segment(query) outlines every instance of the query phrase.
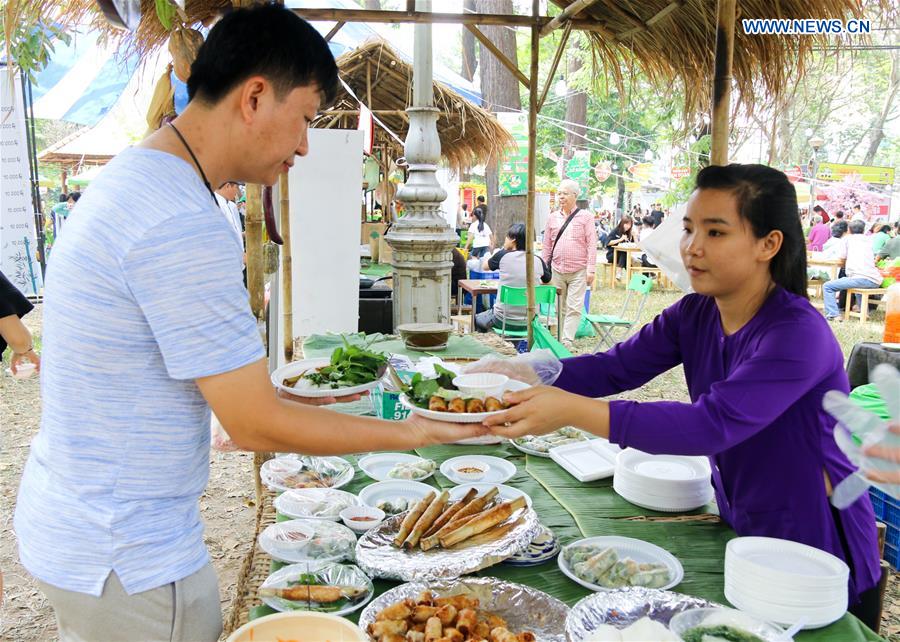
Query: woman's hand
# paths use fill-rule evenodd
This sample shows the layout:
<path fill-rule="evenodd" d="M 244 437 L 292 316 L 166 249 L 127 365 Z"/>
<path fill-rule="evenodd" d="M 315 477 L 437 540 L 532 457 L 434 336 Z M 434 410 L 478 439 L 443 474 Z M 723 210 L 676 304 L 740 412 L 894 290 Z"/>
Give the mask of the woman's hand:
<path fill-rule="evenodd" d="M 867 456 L 885 460 L 894 464 L 893 470 L 866 469 L 864 473 L 867 478 L 873 481 L 890 484 L 900 484 L 900 448 L 878 444 L 864 448 L 863 453 Z M 889 426 L 890 432 L 896 435 L 900 435 L 900 421 L 896 421 Z"/>
<path fill-rule="evenodd" d="M 513 406 L 507 410 L 497 415 L 489 416 L 484 423 L 494 434 L 509 438 L 520 437 L 524 435 L 542 435 L 575 423 L 572 419 L 575 415 L 569 412 L 587 398 L 548 386 L 537 386 L 517 392 L 507 392 L 502 399 Z"/>
<path fill-rule="evenodd" d="M 323 406 L 338 403 L 347 403 L 360 400 L 364 396 L 368 395 L 368 392 L 340 397 L 318 397 L 314 398 L 308 397 L 303 397 L 290 394 L 279 389 L 277 392 L 277 396 L 282 399 L 305 405 L 318 406 Z"/>
<path fill-rule="evenodd" d="M 454 423 L 431 420 L 412 412 L 407 419 L 400 423 L 399 430 L 407 429 L 420 436 L 422 445 L 431 445 L 444 444 L 487 435 L 489 431 L 480 423 Z"/>
<path fill-rule="evenodd" d="M 40 372 L 40 367 L 41 363 L 39 355 L 32 349 L 22 353 L 13 352 L 11 357 L 10 364 L 11 372 L 15 375 L 22 364 L 29 362 L 35 365 L 35 372 Z"/>

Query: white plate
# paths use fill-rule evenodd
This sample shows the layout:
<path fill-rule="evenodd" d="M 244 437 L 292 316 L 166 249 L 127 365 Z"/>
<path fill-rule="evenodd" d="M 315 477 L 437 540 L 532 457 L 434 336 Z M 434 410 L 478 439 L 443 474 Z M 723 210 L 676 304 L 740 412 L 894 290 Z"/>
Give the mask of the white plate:
<path fill-rule="evenodd" d="M 490 466 L 484 477 L 478 480 L 478 483 L 494 485 L 503 484 L 516 474 L 516 466 L 510 462 L 497 457 L 481 455 L 466 455 L 452 458 L 444 461 L 440 467 L 440 472 L 454 483 L 461 484 L 469 482 L 457 474 L 454 467 L 463 462 L 479 462 Z"/>
<path fill-rule="evenodd" d="M 452 501 L 459 501 L 470 489 L 474 488 L 480 495 L 489 490 L 496 487 L 498 490 L 498 497 L 503 501 L 511 501 L 519 497 L 525 497 L 528 506 L 532 507 L 532 501 L 529 495 L 513 487 L 501 484 L 481 483 L 470 483 L 457 486 L 449 490 L 449 499 Z"/>
<path fill-rule="evenodd" d="M 274 386 L 286 393 L 296 396 L 308 398 L 337 397 L 357 394 L 374 389 L 380 382 L 380 378 L 368 383 L 354 386 L 338 388 L 321 388 L 299 389 L 284 385 L 283 380 L 313 369 L 330 364 L 330 358 L 317 358 L 315 359 L 306 359 L 292 362 L 275 370 L 271 375 L 271 380 Z"/>
<path fill-rule="evenodd" d="M 335 473 L 331 478 L 331 485 L 327 488 L 339 488 L 348 484 L 353 479 L 355 472 L 349 461 L 339 457 L 306 457 L 293 454 L 272 458 L 264 462 L 260 469 L 261 480 L 268 487 L 273 490 L 282 492 L 297 489 L 297 486 L 286 483 L 286 478 L 294 474 L 299 474 L 304 468 L 308 468 L 310 464 L 320 466 Z M 317 486 L 309 486 L 313 489 Z"/>
<path fill-rule="evenodd" d="M 578 577 L 564 558 L 567 549 L 571 547 L 585 545 L 595 546 L 599 548 L 611 548 L 615 549 L 620 559 L 628 557 L 639 563 L 656 563 L 663 564 L 668 568 L 671 578 L 669 582 L 659 590 L 669 589 L 680 583 L 684 576 L 684 571 L 680 562 L 669 552 L 654 544 L 633 538 L 614 536 L 601 536 L 582 539 L 564 546 L 558 558 L 558 566 L 566 576 L 582 586 L 594 591 L 613 591 L 618 589 L 604 587 L 590 583 Z"/>
<path fill-rule="evenodd" d="M 726 559 L 732 560 L 736 558 L 743 564 L 753 567 L 758 573 L 789 585 L 798 581 L 829 582 L 833 580 L 846 582 L 849 575 L 849 569 L 846 563 L 835 556 L 811 546 L 787 540 L 765 537 L 738 537 L 729 541 L 726 547 Z"/>
<path fill-rule="evenodd" d="M 433 411 L 419 407 L 412 403 L 405 394 L 400 394 L 400 403 L 415 413 L 430 419 L 454 423 L 479 423 L 483 422 L 485 418 L 504 412 L 503 410 L 490 412 L 474 413 L 455 413 L 439 411 Z M 531 387 L 527 384 L 516 380 L 512 380 L 506 383 L 504 392 L 509 391 L 519 391 Z"/>
<path fill-rule="evenodd" d="M 549 449 L 546 451 L 537 450 L 519 442 L 529 435 L 524 437 L 509 440 L 512 446 L 524 453 L 539 457 L 550 458 Z M 587 441 L 593 438 L 590 434 L 578 429 L 573 429 L 584 435 L 583 439 L 566 443 L 561 443 L 560 446 Z M 542 437 L 552 437 L 560 434 L 560 430 L 557 430 Z M 617 446 L 611 445 L 617 452 L 621 449 Z M 572 440 L 576 438 L 566 437 L 565 438 Z"/>
<path fill-rule="evenodd" d="M 392 500 L 401 497 L 407 500 L 411 505 L 427 496 L 431 492 L 439 493 L 439 490 L 429 485 L 420 482 L 400 480 L 391 480 L 374 483 L 364 488 L 358 495 L 361 504 L 376 508 L 379 502 L 385 500 Z"/>
<path fill-rule="evenodd" d="M 312 572 L 322 576 L 334 578 L 331 584 L 361 586 L 367 589 L 365 596 L 337 610 L 327 612 L 336 616 L 346 615 L 361 608 L 371 600 L 374 595 L 374 587 L 371 580 L 357 567 L 352 565 L 326 564 L 313 565 L 307 564 L 295 564 L 284 567 L 272 574 L 262 583 L 261 587 L 275 587 L 282 588 L 287 586 L 290 580 L 308 572 Z M 318 606 L 306 610 L 301 606 L 297 609 L 292 608 L 292 604 L 302 604 L 275 597 L 261 597 L 262 601 L 276 611 L 309 610 L 321 610 Z"/>
<path fill-rule="evenodd" d="M 269 525 L 259 536 L 259 547 L 274 559 L 290 563 L 307 563 L 320 564 L 340 561 L 353 558 L 356 542 L 356 536 L 352 530 L 342 524 L 320 520 L 297 519 L 284 522 L 279 522 Z M 309 540 L 301 544 L 293 544 L 280 540 L 280 533 L 295 531 L 311 533 Z"/>
<path fill-rule="evenodd" d="M 358 467 L 371 478 L 377 481 L 384 481 L 395 480 L 392 478 L 388 477 L 388 473 L 398 464 L 405 463 L 413 463 L 426 461 L 424 458 L 403 453 L 378 453 L 368 455 L 358 460 Z M 433 472 L 426 475 L 410 480 L 398 480 L 401 481 L 420 481 L 432 476 Z"/>
<path fill-rule="evenodd" d="M 579 442 L 552 448 L 549 452 L 551 459 L 581 482 L 587 482 L 605 478 L 612 476 L 615 473 L 617 450 L 607 439 L 592 439 L 588 441 Z"/>
<path fill-rule="evenodd" d="M 708 483 L 711 473 L 709 463 L 705 458 L 668 455 L 653 455 L 631 448 L 623 450 L 618 456 L 617 465 L 627 473 L 631 473 L 640 478 L 661 483 L 669 487 L 694 488 L 699 484 Z"/>
<path fill-rule="evenodd" d="M 358 497 L 348 492 L 331 488 L 309 488 L 307 489 L 296 489 L 285 491 L 274 499 L 274 506 L 277 512 L 293 519 L 324 520 L 336 522 L 340 521 L 340 511 L 350 506 L 359 505 Z"/>
<path fill-rule="evenodd" d="M 758 618 L 784 626 L 790 626 L 801 617 L 807 618 L 807 623 L 802 629 L 815 629 L 824 627 L 840 619 L 847 610 L 846 603 L 823 609 L 801 609 L 789 608 L 774 604 L 760 602 L 740 593 L 735 592 L 733 588 L 726 585 L 724 591 L 726 598 L 733 606 Z"/>
<path fill-rule="evenodd" d="M 676 500 L 646 494 L 624 485 L 618 478 L 614 477 L 613 487 L 616 493 L 629 502 L 640 507 L 660 512 L 685 512 L 695 510 L 708 504 L 714 498 L 714 492 L 711 487 L 705 496 L 699 497 L 695 496 Z"/>

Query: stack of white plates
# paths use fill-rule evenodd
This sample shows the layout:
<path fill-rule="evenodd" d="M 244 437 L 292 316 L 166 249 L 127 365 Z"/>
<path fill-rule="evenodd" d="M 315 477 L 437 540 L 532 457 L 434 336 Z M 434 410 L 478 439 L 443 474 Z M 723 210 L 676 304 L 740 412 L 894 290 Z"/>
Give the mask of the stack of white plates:
<path fill-rule="evenodd" d="M 629 448 L 617 454 L 614 478 L 614 490 L 627 501 L 644 508 L 664 512 L 681 512 L 693 510 L 703 506 L 713 499 L 714 492 L 710 482 L 711 471 L 706 458 L 665 455 L 653 455 Z"/>
<path fill-rule="evenodd" d="M 731 540 L 726 547 L 725 566 L 725 596 L 736 607 L 764 620 L 787 626 L 805 618 L 807 628 L 823 627 L 841 618 L 847 610 L 849 568 L 842 560 L 820 549 L 787 540 L 763 537 L 743 537 Z"/>

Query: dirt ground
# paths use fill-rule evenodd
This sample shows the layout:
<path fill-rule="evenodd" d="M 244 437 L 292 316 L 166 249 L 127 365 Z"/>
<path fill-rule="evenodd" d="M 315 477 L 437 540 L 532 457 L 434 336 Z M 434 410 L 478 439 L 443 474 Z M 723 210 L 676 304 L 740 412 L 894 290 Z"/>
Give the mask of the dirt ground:
<path fill-rule="evenodd" d="M 37 378 L 19 382 L 4 374 L 8 363 L 4 363 L 0 375 L 0 562 L 4 583 L 3 603 L 0 607 L 0 640 L 45 642 L 56 639 L 56 628 L 52 610 L 35 583 L 19 563 L 12 523 L 19 481 L 31 440 L 38 430 L 41 410 L 40 390 Z M 252 455 L 245 453 L 224 453 L 212 452 L 210 456 L 210 480 L 205 494 L 201 499 L 201 509 L 206 525 L 205 538 L 215 568 L 218 574 L 223 612 L 227 615 L 240 567 L 252 544 L 255 513 L 253 502 Z M 684 380 L 680 368 L 657 378 L 639 390 L 622 396 L 647 400 L 665 398 L 686 399 Z M 892 640 L 900 640 L 900 582 L 895 572 L 889 583 L 886 599 L 883 635 Z M 853 323 L 835 326 L 835 332 L 845 350 L 858 341 L 877 339 L 878 325 Z M 615 312 L 621 304 L 621 291 L 613 294 L 606 290 L 592 302 L 592 309 Z M 675 295 L 654 293 L 646 305 L 645 320 L 676 299 Z M 35 336 L 38 348 L 41 332 L 41 305 L 24 320 Z M 577 342 L 577 352 L 589 351 L 596 340 L 585 339 Z"/>

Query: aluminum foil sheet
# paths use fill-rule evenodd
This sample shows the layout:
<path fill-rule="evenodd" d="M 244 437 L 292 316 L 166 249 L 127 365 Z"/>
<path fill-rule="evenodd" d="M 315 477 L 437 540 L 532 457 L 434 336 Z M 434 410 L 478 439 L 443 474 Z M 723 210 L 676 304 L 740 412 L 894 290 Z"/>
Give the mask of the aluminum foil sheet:
<path fill-rule="evenodd" d="M 534 588 L 489 577 L 477 578 L 472 577 L 431 583 L 419 582 L 404 584 L 388 591 L 374 599 L 359 616 L 359 627 L 365 630 L 376 619 L 376 615 L 384 608 L 408 598 L 415 599 L 422 591 L 430 590 L 438 597 L 443 597 L 462 594 L 474 596 L 480 600 L 479 611 L 497 615 L 507 620 L 509 630 L 515 634 L 530 630 L 540 642 L 566 642 L 564 629 L 569 609 L 563 602 Z"/>
<path fill-rule="evenodd" d="M 666 625 L 676 613 L 695 608 L 717 607 L 721 605 L 702 599 L 669 591 L 634 587 L 624 589 L 593 594 L 581 600 L 572 608 L 566 621 L 566 632 L 569 642 L 581 642 L 589 637 L 590 633 L 601 624 L 608 624 L 622 629 L 645 616 Z"/>
<path fill-rule="evenodd" d="M 405 515 L 398 515 L 387 519 L 379 526 L 365 533 L 357 542 L 356 551 L 357 564 L 370 576 L 411 582 L 420 581 L 430 581 L 456 578 L 496 564 L 528 547 L 542 527 L 533 508 L 526 508 L 510 517 L 517 520 L 521 514 L 522 521 L 502 538 L 492 543 L 451 550 L 437 548 L 427 551 L 416 550 L 410 551 L 396 548 L 391 544 Z"/>

